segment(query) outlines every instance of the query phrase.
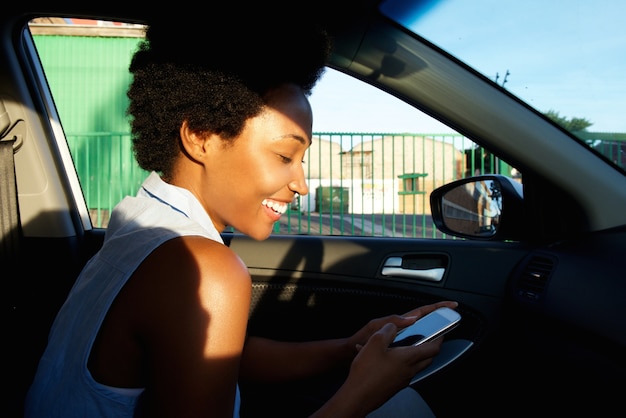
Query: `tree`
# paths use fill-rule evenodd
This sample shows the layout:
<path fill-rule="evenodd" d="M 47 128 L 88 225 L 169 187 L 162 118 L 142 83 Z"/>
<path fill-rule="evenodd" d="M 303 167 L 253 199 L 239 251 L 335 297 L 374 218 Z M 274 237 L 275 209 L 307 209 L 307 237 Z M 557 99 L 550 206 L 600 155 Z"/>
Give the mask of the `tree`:
<path fill-rule="evenodd" d="M 558 111 L 550 110 L 546 112 L 545 111 L 544 115 L 561 126 L 565 129 L 571 132 L 577 132 L 584 131 L 594 123 L 584 118 L 577 118 L 573 117 L 569 120 L 565 117 L 560 116 Z"/>

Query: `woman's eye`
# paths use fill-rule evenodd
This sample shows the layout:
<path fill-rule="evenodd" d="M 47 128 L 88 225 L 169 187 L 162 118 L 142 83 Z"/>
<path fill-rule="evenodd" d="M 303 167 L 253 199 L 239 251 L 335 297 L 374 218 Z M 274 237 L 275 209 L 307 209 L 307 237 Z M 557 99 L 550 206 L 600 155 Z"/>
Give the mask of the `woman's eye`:
<path fill-rule="evenodd" d="M 283 155 L 281 155 L 279 154 L 280 159 L 285 163 L 290 163 L 292 162 L 292 158 L 287 157 Z"/>

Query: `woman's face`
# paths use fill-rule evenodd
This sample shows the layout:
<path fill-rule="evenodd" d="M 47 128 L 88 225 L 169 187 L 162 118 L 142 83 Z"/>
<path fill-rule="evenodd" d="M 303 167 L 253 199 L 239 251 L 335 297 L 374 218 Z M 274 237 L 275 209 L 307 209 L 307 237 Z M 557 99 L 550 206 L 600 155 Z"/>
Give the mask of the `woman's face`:
<path fill-rule="evenodd" d="M 296 193 L 304 196 L 309 191 L 305 181 L 303 163 L 305 153 L 311 143 L 312 129 L 312 114 L 310 105 L 306 97 L 297 86 L 285 85 L 272 91 L 266 98 L 268 104 L 261 114 L 248 120 L 241 135 L 232 141 L 214 141 L 211 158 L 206 165 L 206 176 L 201 201 L 219 232 L 229 225 L 257 240 L 266 239 L 271 233 L 274 225 L 290 205 Z"/>

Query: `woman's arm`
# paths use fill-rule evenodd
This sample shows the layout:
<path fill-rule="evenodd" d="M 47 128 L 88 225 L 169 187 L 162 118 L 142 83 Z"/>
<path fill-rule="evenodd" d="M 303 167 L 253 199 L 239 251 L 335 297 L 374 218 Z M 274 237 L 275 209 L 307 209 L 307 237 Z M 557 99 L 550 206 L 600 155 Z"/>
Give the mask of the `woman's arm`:
<path fill-rule="evenodd" d="M 241 362 L 240 379 L 246 380 L 273 383 L 305 378 L 328 371 L 341 365 L 348 366 L 357 353 L 356 347 L 350 344 L 348 338 L 305 342 L 284 342 L 258 337 L 251 336 L 246 339 Z"/>
<path fill-rule="evenodd" d="M 324 373 L 337 367 L 349 365 L 358 352 L 358 348 L 366 344 L 370 337 L 388 323 L 393 323 L 399 330 L 413 323 L 419 318 L 441 306 L 456 308 L 457 302 L 444 301 L 433 304 L 422 306 L 403 315 L 392 315 L 371 320 L 355 334 L 347 338 L 325 340 L 305 342 L 284 342 L 253 336 L 247 338 L 243 351 L 240 375 L 241 379 L 262 382 L 279 382 L 305 378 Z"/>
<path fill-rule="evenodd" d="M 443 305 L 455 309 L 458 303 L 445 301 L 415 309 L 402 316 L 396 315 L 374 319 L 349 338 L 306 342 L 280 342 L 258 337 L 249 337 L 245 342 L 240 372 L 240 379 L 261 382 L 280 382 L 311 377 L 325 372 L 339 366 L 350 366 L 350 372 L 345 382 L 326 404 L 315 413 L 315 417 L 337 416 L 348 417 L 362 417 L 380 406 L 394 394 L 408 385 L 412 377 L 431 363 L 433 358 L 439 351 L 443 338 L 417 346 L 388 348 L 398 330 L 413 323 L 420 317 Z"/>
<path fill-rule="evenodd" d="M 140 364 L 145 368 L 145 389 L 142 399 L 143 416 L 176 417 L 232 417 L 241 356 L 249 313 L 250 293 L 250 280 L 247 268 L 231 250 L 222 244 L 202 237 L 188 236 L 170 240 L 155 250 L 139 268 L 129 283 L 127 291 L 137 287 L 132 299 L 132 310 L 140 315 L 137 333 L 145 350 Z"/>

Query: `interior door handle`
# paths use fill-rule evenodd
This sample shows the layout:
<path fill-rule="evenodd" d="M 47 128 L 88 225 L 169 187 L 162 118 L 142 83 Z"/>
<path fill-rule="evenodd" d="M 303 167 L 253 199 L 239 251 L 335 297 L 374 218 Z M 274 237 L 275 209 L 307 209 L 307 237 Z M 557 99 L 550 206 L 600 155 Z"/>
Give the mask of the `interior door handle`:
<path fill-rule="evenodd" d="M 419 259 L 412 257 L 406 257 L 394 256 L 386 259 L 381 272 L 383 276 L 399 277 L 417 279 L 438 282 L 442 280 L 445 272 L 445 267 L 442 266 L 442 260 L 440 256 L 433 257 L 431 263 L 429 258 L 420 257 Z"/>

